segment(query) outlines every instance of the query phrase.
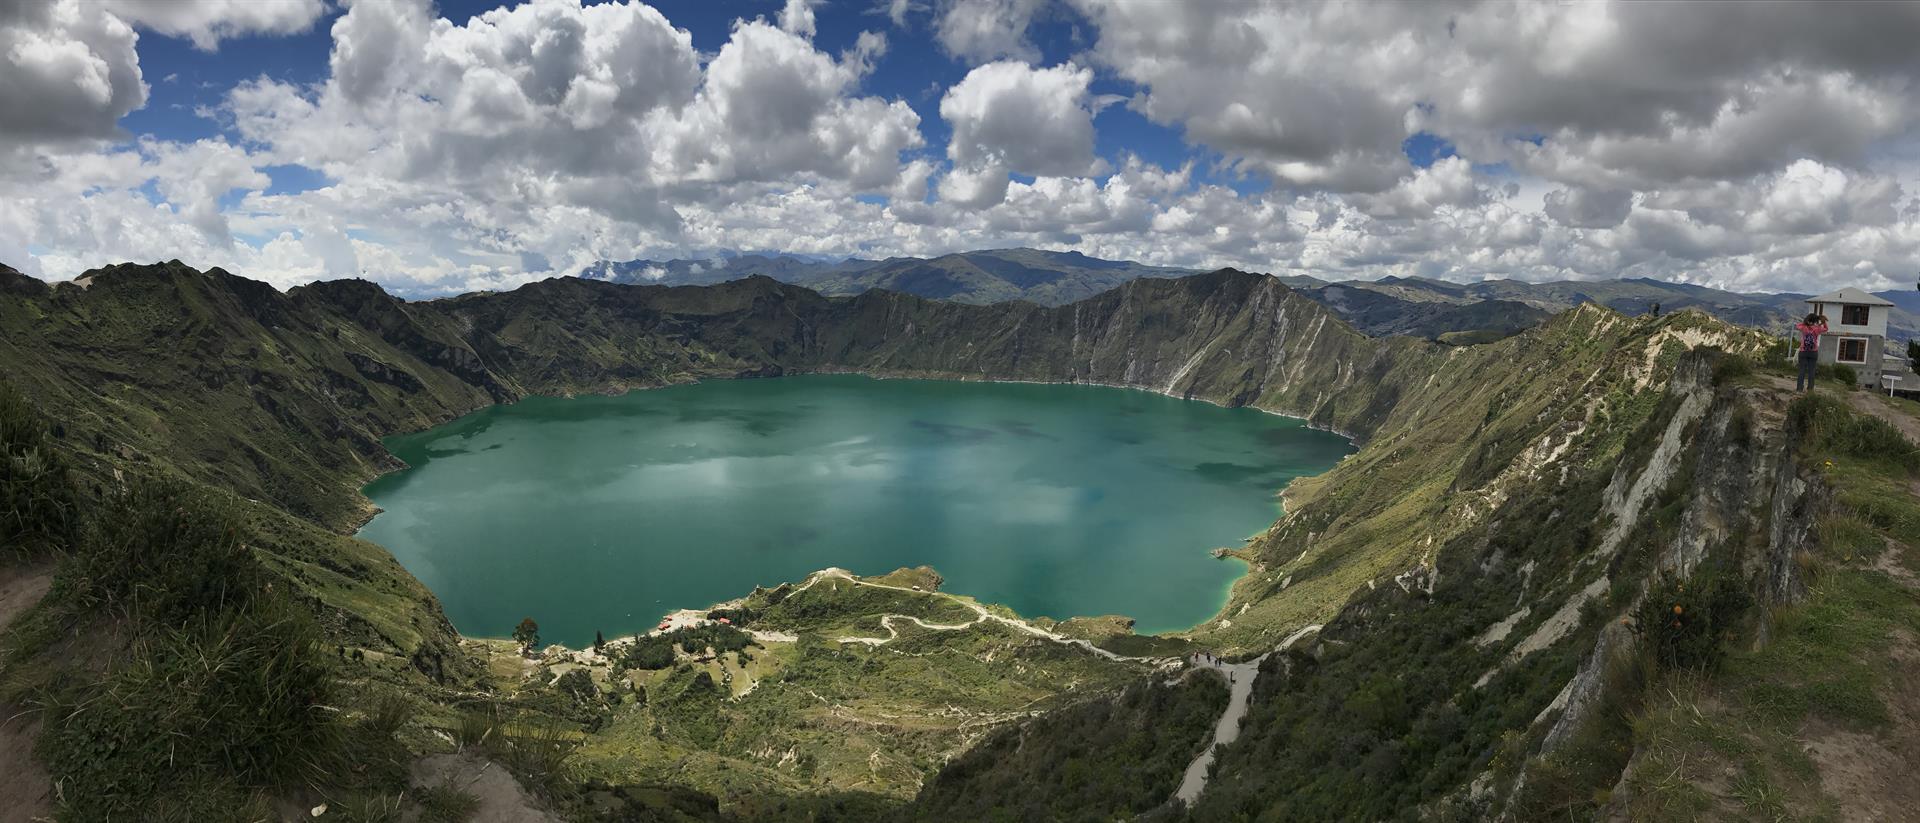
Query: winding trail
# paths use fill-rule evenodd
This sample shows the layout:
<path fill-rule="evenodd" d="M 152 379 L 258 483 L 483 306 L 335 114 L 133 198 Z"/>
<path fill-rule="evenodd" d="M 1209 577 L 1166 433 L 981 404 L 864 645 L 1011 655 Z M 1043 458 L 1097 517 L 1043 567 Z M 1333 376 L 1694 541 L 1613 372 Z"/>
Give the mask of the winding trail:
<path fill-rule="evenodd" d="M 1205 787 L 1217 748 L 1233 742 L 1239 736 L 1241 723 L 1247 711 L 1252 688 L 1262 663 L 1273 651 L 1248 661 L 1231 665 L 1215 658 L 1196 656 L 1188 659 L 1197 669 L 1213 669 L 1229 681 L 1230 693 L 1229 704 L 1215 725 L 1213 736 L 1207 747 L 1189 763 L 1174 798 L 1189 806 L 1198 799 Z M 1293 632 L 1273 650 L 1283 651 L 1301 639 L 1320 630 L 1321 625 L 1310 625 Z"/>
<path fill-rule="evenodd" d="M 1230 691 L 1229 703 L 1217 721 L 1209 745 L 1188 765 L 1174 798 L 1190 806 L 1204 791 L 1218 747 L 1232 743 L 1238 738 L 1241 724 L 1247 712 L 1253 686 L 1264 660 L 1274 652 L 1283 651 L 1304 638 L 1320 631 L 1323 626 L 1316 624 L 1302 627 L 1289 635 L 1270 652 L 1241 663 L 1226 663 L 1210 656 L 1191 656 L 1186 661 L 1197 669 L 1211 669 L 1227 679 Z M 858 585 L 940 597 L 964 605 L 976 613 L 975 619 L 966 623 L 950 624 L 929 623 L 912 615 L 884 614 L 879 620 L 888 633 L 887 638 L 851 636 L 837 638 L 838 642 L 882 646 L 898 638 L 894 620 L 908 621 L 924 629 L 936 631 L 953 631 L 966 629 L 988 621 L 995 621 L 1031 635 L 1064 644 L 1077 646 L 1109 660 L 1129 662 L 1146 662 L 1161 666 L 1177 666 L 1178 659 L 1122 656 L 1098 647 L 1087 641 L 1062 635 L 1033 625 L 1023 620 L 996 615 L 975 601 L 942 592 L 932 592 L 860 580 L 845 569 L 829 568 L 813 574 L 793 594 L 798 594 L 823 579 L 836 578 Z"/>
<path fill-rule="evenodd" d="M 971 609 L 977 615 L 973 621 L 959 624 L 932 624 L 910 615 L 886 614 L 880 617 L 882 626 L 888 630 L 889 636 L 885 638 L 859 637 L 843 637 L 836 639 L 841 643 L 854 643 L 877 646 L 893 641 L 898 635 L 892 624 L 895 619 L 909 621 L 927 630 L 946 631 L 966 629 L 988 621 L 996 622 L 1028 634 L 1055 642 L 1079 647 L 1099 657 L 1118 662 L 1144 662 L 1158 665 L 1172 663 L 1175 658 L 1125 656 L 1100 648 L 1085 640 L 1070 637 L 1035 626 L 1023 620 L 994 614 L 975 601 L 943 592 L 918 590 L 861 580 L 844 569 L 828 568 L 810 576 L 806 583 L 794 590 L 793 594 L 798 594 L 822 579 L 837 578 L 857 585 L 944 598 Z"/>
<path fill-rule="evenodd" d="M 1259 672 L 1260 665 L 1268 655 L 1264 654 L 1244 663 L 1230 664 L 1210 658 L 1194 658 L 1196 668 L 1211 669 L 1218 672 L 1229 681 L 1230 691 L 1229 704 L 1216 723 L 1212 738 L 1208 745 L 1187 767 L 1175 796 L 1178 800 L 1190 805 L 1198 798 L 1205 787 L 1217 748 L 1232 742 L 1239 736 L 1241 721 L 1246 713 L 1253 684 Z"/>

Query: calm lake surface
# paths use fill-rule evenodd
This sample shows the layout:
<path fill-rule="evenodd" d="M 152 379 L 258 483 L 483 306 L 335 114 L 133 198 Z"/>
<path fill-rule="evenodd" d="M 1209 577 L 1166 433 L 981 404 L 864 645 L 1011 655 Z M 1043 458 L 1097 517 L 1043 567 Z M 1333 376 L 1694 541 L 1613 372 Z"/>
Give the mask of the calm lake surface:
<path fill-rule="evenodd" d="M 1353 450 L 1345 439 L 1279 416 L 1104 387 L 896 380 L 826 375 L 701 383 L 611 397 L 537 398 L 485 410 L 419 434 L 390 438 L 386 444 L 413 468 L 378 479 L 365 491 L 383 510 L 359 534 L 384 546 L 440 597 L 455 627 L 472 636 L 506 636 L 522 617 L 534 616 L 545 640 L 581 647 L 599 630 L 609 637 L 651 627 L 668 610 L 703 607 L 835 565 L 865 575 L 930 564 L 946 578 L 943 589 L 1010 606 L 1025 616 L 1129 615 L 1143 634 L 1186 629 L 1213 616 L 1245 566 L 1208 555 L 1217 546 L 1236 546 L 1278 518 L 1277 491 L 1295 476 L 1321 473 Z"/>

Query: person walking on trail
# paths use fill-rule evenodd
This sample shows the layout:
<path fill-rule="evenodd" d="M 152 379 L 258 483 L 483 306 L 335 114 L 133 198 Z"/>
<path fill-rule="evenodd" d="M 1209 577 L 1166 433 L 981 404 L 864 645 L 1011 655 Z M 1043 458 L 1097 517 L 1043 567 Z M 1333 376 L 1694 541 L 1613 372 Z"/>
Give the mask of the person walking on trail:
<path fill-rule="evenodd" d="M 1810 313 L 1794 327 L 1800 336 L 1797 360 L 1798 370 L 1796 384 L 1796 391 L 1809 391 L 1814 386 L 1818 362 L 1819 337 L 1828 331 L 1827 319 L 1818 313 Z"/>

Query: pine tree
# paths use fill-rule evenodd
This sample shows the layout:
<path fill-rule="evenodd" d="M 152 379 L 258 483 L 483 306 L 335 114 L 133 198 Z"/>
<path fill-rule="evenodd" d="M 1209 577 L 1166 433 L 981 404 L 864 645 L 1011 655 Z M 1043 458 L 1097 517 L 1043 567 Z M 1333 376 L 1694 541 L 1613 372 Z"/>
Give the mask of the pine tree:
<path fill-rule="evenodd" d="M 597 630 L 593 647 L 596 654 L 601 654 L 604 650 L 604 640 L 601 632 Z"/>

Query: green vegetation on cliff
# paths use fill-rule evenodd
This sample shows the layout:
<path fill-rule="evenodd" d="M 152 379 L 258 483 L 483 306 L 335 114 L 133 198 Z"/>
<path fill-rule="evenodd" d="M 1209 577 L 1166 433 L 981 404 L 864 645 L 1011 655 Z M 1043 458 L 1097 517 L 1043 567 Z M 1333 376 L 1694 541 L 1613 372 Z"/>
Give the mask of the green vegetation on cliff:
<path fill-rule="evenodd" d="M 67 286 L 11 281 L 0 298 L 0 371 L 54 421 L 8 445 L 7 493 L 36 513 L 67 510 L 16 491 L 70 487 L 82 502 L 142 499 L 150 480 L 205 500 L 250 551 L 182 554 L 189 582 L 124 551 L 137 534 L 165 538 L 169 522 L 124 509 L 116 548 L 85 563 L 9 641 L 35 661 L 79 637 L 109 639 L 107 676 L 86 682 L 57 666 L 8 666 L 10 681 L 78 697 L 123 695 L 157 677 L 268 705 L 323 689 L 408 687 L 420 696 L 417 715 L 356 714 L 337 723 L 427 752 L 438 729 L 502 760 L 559 806 L 587 815 L 596 799 L 649 797 L 645 784 L 692 786 L 717 798 L 712 814 L 819 820 L 874 817 L 914 800 L 913 815 L 1069 814 L 1069 797 L 1107 797 L 1097 815 L 1146 813 L 1201 743 L 1204 686 L 1144 686 L 1146 663 L 1109 660 L 1036 626 L 986 618 L 962 600 L 831 579 L 759 592 L 734 608 L 750 634 L 719 633 L 622 658 L 557 652 L 539 660 L 455 637 L 432 598 L 380 548 L 339 534 L 366 514 L 358 485 L 392 465 L 378 438 L 533 394 L 617 391 L 699 379 L 817 372 L 1108 383 L 1297 415 L 1354 436 L 1365 448 L 1331 472 L 1287 489 L 1288 516 L 1243 550 L 1252 567 L 1221 616 L 1185 638 L 1206 648 L 1251 656 L 1305 638 L 1265 660 L 1240 739 L 1223 750 L 1192 816 L 1202 820 L 1589 813 L 1623 802 L 1693 804 L 1684 794 L 1642 788 L 1673 729 L 1631 686 L 1715 659 L 1725 672 L 1771 665 L 1809 677 L 1731 702 L 1728 724 L 1759 711 L 1779 721 L 1739 744 L 1770 752 L 1796 721 L 1910 717 L 1882 693 L 1891 674 L 1859 646 L 1835 644 L 1854 669 L 1807 651 L 1823 632 L 1846 626 L 1901 640 L 1909 604 L 1877 578 L 1802 568 L 1797 547 L 1912 534 L 1897 471 L 1850 467 L 1802 472 L 1814 451 L 1780 452 L 1789 425 L 1771 391 L 1712 361 L 1758 351 L 1766 340 L 1690 312 L 1637 320 L 1585 306 L 1500 342 L 1465 346 L 1362 336 L 1276 279 L 1227 270 L 1178 280 L 1142 279 L 1067 306 L 945 304 L 882 291 L 835 299 L 759 277 L 708 288 L 629 286 L 562 278 L 508 292 L 409 304 L 356 280 L 276 292 L 256 282 L 173 264 L 103 269 Z M 1662 668 L 1620 673 L 1612 661 L 1652 624 L 1652 603 L 1733 580 L 1757 607 L 1681 624 Z M 121 699 L 119 712 L 48 724 L 49 765 L 77 775 L 89 761 L 68 748 L 181 708 Z M 216 792 L 180 803 L 271 792 L 305 767 L 261 759 L 233 763 L 186 752 Z M 1772 790 L 1811 799 L 1802 762 L 1763 754 L 1743 763 L 1762 811 Z M 265 697 L 178 664 L 190 647 L 277 673 Z M 164 634 L 139 613 L 198 608 L 215 605 L 200 625 Z M 38 514 L 6 527 L 55 547 L 71 524 Z M 21 481 L 59 474 L 27 459 L 48 444 L 68 467 L 69 487 Z M 1836 454 L 1851 428 L 1831 421 L 1795 429 Z M 203 739 L 287 739 L 273 728 L 200 728 Z M 295 632 L 266 648 L 227 641 L 230 619 L 256 633 Z M 280 607 L 226 600 L 254 582 Z M 219 527 L 192 533 L 195 547 L 230 546 Z M 1723 635 L 1776 640 L 1748 657 Z M 148 775 L 147 751 L 134 749 L 122 772 Z M 1107 648 L 1178 646 L 1103 638 Z M 1861 608 L 1881 609 L 1882 623 L 1857 623 Z M 1858 556 L 1912 558 L 1906 546 Z M 281 605 L 314 621 L 278 622 Z M 1777 625 L 1751 617 L 1786 607 Z M 387 783 L 352 790 L 386 797 Z"/>
<path fill-rule="evenodd" d="M 0 647 L 0 704 L 18 706 L 38 717 L 43 729 L 36 751 L 56 785 L 73 788 L 57 794 L 61 819 L 231 820 L 266 816 L 271 796 L 311 792 L 338 797 L 405 787 L 404 757 L 387 715 L 338 712 L 343 684 L 320 651 L 321 636 L 309 611 L 298 606 L 258 562 L 243 523 L 223 497 L 168 478 L 137 478 L 76 518 L 65 507 L 26 509 L 42 519 L 18 519 L 19 529 L 49 540 L 38 547 L 58 559 L 52 589 L 41 602 L 11 623 Z M 37 446 L 41 428 L 0 383 L 0 450 L 12 455 Z M 66 476 L 43 473 L 11 478 L 17 496 L 31 501 L 72 497 Z"/>
<path fill-rule="evenodd" d="M 1207 744 L 1212 726 L 1227 703 L 1227 685 L 1214 673 L 1197 671 L 1170 684 L 1153 680 L 1135 682 L 1114 699 L 1087 701 L 1039 716 L 1034 721 L 1001 729 L 943 767 L 901 817 L 908 820 L 1036 821 L 1105 821 L 1133 817 L 1167 804 L 1188 762 Z"/>
<path fill-rule="evenodd" d="M 1640 819 L 1706 818 L 1889 819 L 1913 800 L 1909 753 L 1920 732 L 1920 712 L 1911 687 L 1920 673 L 1920 485 L 1920 443 L 1862 407 L 1920 423 L 1909 408 L 1873 396 L 1816 394 L 1796 400 L 1788 411 L 1792 454 L 1810 482 L 1831 489 L 1831 502 L 1813 515 L 1811 546 L 1792 557 L 1806 590 L 1792 605 L 1758 617 L 1748 632 L 1754 642 L 1732 644 L 1720 665 L 1674 676 L 1648 691 L 1632 729 L 1633 755 L 1610 806 Z"/>

